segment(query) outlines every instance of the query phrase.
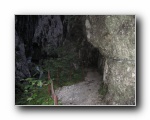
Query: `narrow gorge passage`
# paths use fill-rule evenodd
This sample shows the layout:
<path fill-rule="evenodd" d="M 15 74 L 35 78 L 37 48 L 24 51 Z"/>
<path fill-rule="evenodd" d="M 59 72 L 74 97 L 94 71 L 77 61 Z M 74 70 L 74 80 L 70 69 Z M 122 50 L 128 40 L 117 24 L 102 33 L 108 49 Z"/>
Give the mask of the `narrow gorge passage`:
<path fill-rule="evenodd" d="M 100 101 L 101 101 L 100 96 L 98 92 L 98 91 L 100 87 L 100 83 L 102 79 L 102 75 L 101 77 L 100 75 L 96 70 L 92 69 L 87 69 L 87 75 L 85 76 L 85 80 L 82 82 L 69 86 L 64 86 L 60 88 L 57 89 L 56 92 L 57 95 L 59 100 L 61 101 L 62 105 L 97 105 L 101 104 Z"/>
<path fill-rule="evenodd" d="M 47 72 L 50 71 L 51 79 L 57 81 L 54 85 L 55 90 L 57 90 L 57 94 L 59 99 L 63 105 L 98 105 L 96 104 L 105 105 L 136 105 L 136 60 L 136 19 L 135 15 L 15 15 L 15 105 L 53 105 L 53 99 L 46 93 L 48 89 L 43 86 L 44 90 L 39 93 L 39 81 L 45 85 L 51 84 L 47 80 Z M 83 68 L 90 68 L 87 72 L 87 76 L 83 74 Z M 98 68 L 97 71 L 91 68 Z M 102 100 L 99 100 L 101 96 Z"/>

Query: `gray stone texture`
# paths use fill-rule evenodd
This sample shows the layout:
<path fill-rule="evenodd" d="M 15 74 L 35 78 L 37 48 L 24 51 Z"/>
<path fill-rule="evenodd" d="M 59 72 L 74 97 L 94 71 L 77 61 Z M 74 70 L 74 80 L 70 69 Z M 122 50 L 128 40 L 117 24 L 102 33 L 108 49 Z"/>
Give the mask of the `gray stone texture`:
<path fill-rule="evenodd" d="M 63 27 L 62 22 L 60 16 L 55 15 L 51 16 L 47 16 L 45 15 L 40 17 L 39 16 L 38 24 L 36 28 L 35 29 L 35 33 L 33 39 L 33 43 L 38 43 L 39 47 L 40 45 L 41 47 L 42 52 L 44 52 L 48 55 L 50 55 L 53 49 L 54 49 L 60 45 L 62 41 L 63 33 Z"/>
<path fill-rule="evenodd" d="M 86 16 L 85 25 L 87 38 L 89 42 L 99 49 L 100 53 L 105 57 L 105 62 L 104 66 L 103 79 L 104 83 L 108 85 L 108 92 L 104 99 L 106 103 L 106 104 L 117 105 L 131 105 L 135 104 L 135 51 L 135 16 L 127 15 L 113 15 L 111 16 L 107 15 L 105 16 Z"/>
<path fill-rule="evenodd" d="M 15 73 L 16 79 L 17 81 L 22 79 L 25 78 L 32 76 L 30 74 L 30 73 L 27 62 L 25 54 L 25 50 L 23 41 L 19 37 L 16 31 L 15 34 L 15 49 L 16 47 L 15 56 Z"/>

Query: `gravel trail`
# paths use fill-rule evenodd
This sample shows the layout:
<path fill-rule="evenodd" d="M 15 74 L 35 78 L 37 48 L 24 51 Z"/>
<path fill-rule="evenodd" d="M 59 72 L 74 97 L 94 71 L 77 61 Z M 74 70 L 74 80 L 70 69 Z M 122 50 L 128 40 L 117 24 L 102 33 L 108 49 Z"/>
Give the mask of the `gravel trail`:
<path fill-rule="evenodd" d="M 98 90 L 100 86 L 100 81 L 102 80 L 102 76 L 100 76 L 98 72 L 96 70 L 88 69 L 87 72 L 87 74 L 84 81 L 81 82 L 70 86 L 64 86 L 60 88 L 59 88 L 55 91 L 57 96 L 59 97 L 57 98 L 61 101 L 62 105 L 100 105 L 100 101 L 101 101 L 98 91 Z"/>

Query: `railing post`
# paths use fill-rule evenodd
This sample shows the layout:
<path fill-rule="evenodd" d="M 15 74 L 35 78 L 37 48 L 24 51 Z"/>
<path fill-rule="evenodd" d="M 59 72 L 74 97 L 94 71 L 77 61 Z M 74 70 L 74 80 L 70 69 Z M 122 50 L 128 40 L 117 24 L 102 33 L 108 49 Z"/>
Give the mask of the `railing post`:
<path fill-rule="evenodd" d="M 50 79 L 50 73 L 48 69 L 48 80 L 52 81 L 51 82 L 50 84 L 52 85 L 48 85 L 48 91 L 50 96 L 50 92 L 51 93 L 53 94 L 51 96 L 54 101 L 54 105 L 58 105 L 58 99 L 54 91 L 53 84 L 53 80 Z"/>
<path fill-rule="evenodd" d="M 48 92 L 50 96 L 51 94 L 51 85 L 50 84 L 52 83 L 49 83 L 48 88 Z M 48 79 L 50 82 L 50 74 L 48 69 Z"/>

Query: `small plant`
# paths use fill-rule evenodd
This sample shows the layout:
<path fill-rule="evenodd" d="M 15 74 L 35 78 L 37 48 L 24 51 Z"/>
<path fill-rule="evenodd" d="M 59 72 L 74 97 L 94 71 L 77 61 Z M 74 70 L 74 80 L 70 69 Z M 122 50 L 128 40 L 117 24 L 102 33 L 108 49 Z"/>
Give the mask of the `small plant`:
<path fill-rule="evenodd" d="M 103 97 L 101 98 L 104 98 L 108 91 L 108 85 L 103 82 L 101 82 L 99 90 L 99 94 Z"/>
<path fill-rule="evenodd" d="M 65 45 L 58 48 L 57 48 L 55 52 L 58 54 L 58 58 L 51 58 L 44 60 L 42 59 L 39 65 L 38 66 L 42 69 L 43 73 L 43 75 L 41 79 L 40 77 L 38 78 L 42 80 L 39 80 L 35 78 L 29 78 L 25 79 L 23 84 L 21 85 L 23 93 L 19 92 L 19 93 L 17 96 L 17 104 L 28 105 L 54 105 L 54 101 L 50 96 L 50 80 L 47 80 L 47 72 L 49 71 L 51 76 L 50 77 L 54 84 L 53 85 L 54 89 L 56 89 L 59 87 L 71 85 L 79 82 L 83 80 L 83 71 L 82 66 L 79 66 L 79 60 L 80 62 L 76 48 L 77 44 L 76 44 L 72 42 L 70 45 L 70 43 Z M 78 63 L 78 69 L 75 68 L 73 64 L 74 63 Z M 31 77 L 35 77 L 39 72 L 37 72 Z M 58 100 L 58 104 L 62 104 L 59 102 Z"/>
<path fill-rule="evenodd" d="M 78 61 L 78 55 L 77 53 L 72 51 L 71 48 L 75 48 L 73 47 L 69 44 L 67 47 L 67 45 L 60 47 L 56 50 L 56 54 L 57 53 L 59 57 L 57 58 L 49 58 L 51 59 L 44 60 L 43 70 L 47 72 L 49 69 L 50 71 L 51 77 L 55 79 L 54 82 L 54 87 L 56 90 L 59 86 L 60 87 L 68 85 L 71 85 L 78 82 L 82 80 L 82 70 L 80 66 L 76 71 L 73 65 L 74 62 L 77 61 Z M 70 51 L 67 50 L 69 49 Z"/>
<path fill-rule="evenodd" d="M 50 81 L 41 80 L 37 80 L 33 78 L 28 78 L 24 80 L 24 88 L 23 86 L 24 93 L 22 97 L 17 103 L 17 104 L 30 105 L 54 105 L 53 99 L 49 96 L 47 89 L 48 89 L 48 83 L 49 85 Z"/>

